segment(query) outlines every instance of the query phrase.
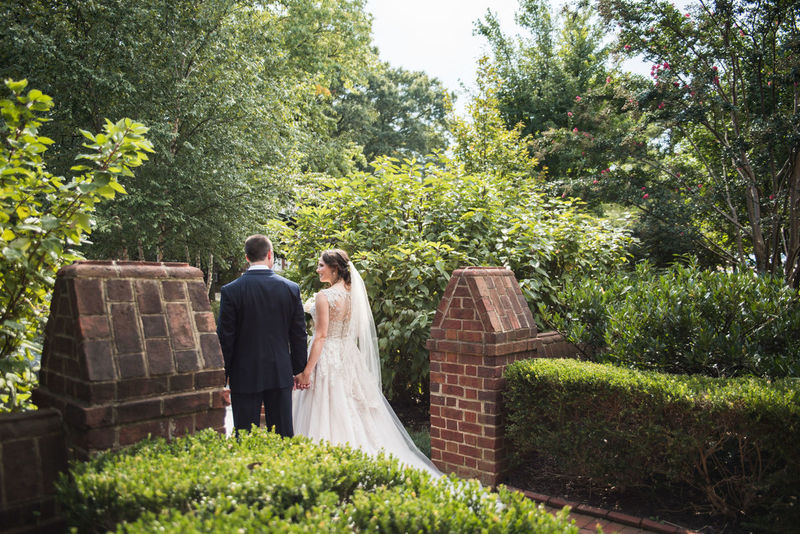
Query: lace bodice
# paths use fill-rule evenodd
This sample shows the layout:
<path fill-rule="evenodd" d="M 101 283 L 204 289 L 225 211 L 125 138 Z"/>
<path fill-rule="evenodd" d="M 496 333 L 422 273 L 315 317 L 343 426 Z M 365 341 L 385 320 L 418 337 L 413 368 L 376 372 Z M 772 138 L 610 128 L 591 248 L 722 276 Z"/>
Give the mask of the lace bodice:
<path fill-rule="evenodd" d="M 329 306 L 329 318 L 327 334 L 328 339 L 340 339 L 347 336 L 351 314 L 351 307 L 350 294 L 349 290 L 339 287 L 332 287 L 319 291 L 326 296 Z M 316 322 L 316 308 L 315 303 L 316 299 L 316 295 L 306 302 L 304 306 L 305 311 L 311 314 L 313 322 Z"/>

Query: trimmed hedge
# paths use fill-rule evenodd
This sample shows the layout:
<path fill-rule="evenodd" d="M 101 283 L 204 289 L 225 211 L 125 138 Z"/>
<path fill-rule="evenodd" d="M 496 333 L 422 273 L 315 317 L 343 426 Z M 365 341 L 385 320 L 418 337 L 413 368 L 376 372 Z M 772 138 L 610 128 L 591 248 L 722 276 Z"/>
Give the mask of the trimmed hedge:
<path fill-rule="evenodd" d="M 84 463 L 73 464 L 69 476 L 63 476 L 56 486 L 69 526 L 80 532 L 171 532 L 175 533 L 276 531 L 287 532 L 507 532 L 578 533 L 568 522 L 564 510 L 557 518 L 518 494 L 501 489 L 499 494 L 486 491 L 476 482 L 450 478 L 436 479 L 416 470 L 401 468 L 394 458 L 372 458 L 359 451 L 325 444 L 317 445 L 302 437 L 288 439 L 260 430 L 244 435 L 238 442 L 208 430 L 168 443 L 163 440 L 146 441 L 122 451 L 104 453 Z"/>
<path fill-rule="evenodd" d="M 569 360 L 520 360 L 506 368 L 507 386 L 505 398 L 508 421 L 506 430 L 517 465 L 540 453 L 553 460 L 564 475 L 590 477 L 598 482 L 623 488 L 639 486 L 666 492 L 692 488 L 707 511 L 743 520 L 767 516 L 799 519 L 797 498 L 800 494 L 800 383 L 797 379 L 768 380 L 751 378 L 725 379 L 630 370 L 609 365 Z"/>
<path fill-rule="evenodd" d="M 676 265 L 663 271 L 641 262 L 633 272 L 618 272 L 570 281 L 555 295 L 559 303 L 550 314 L 544 307 L 540 311 L 546 321 L 573 343 L 585 348 L 594 361 L 608 362 L 639 369 L 681 374 L 700 374 L 717 377 L 758 376 L 766 378 L 800 377 L 800 294 L 779 278 L 757 275 L 751 272 L 726 272 L 701 270 L 696 264 Z"/>

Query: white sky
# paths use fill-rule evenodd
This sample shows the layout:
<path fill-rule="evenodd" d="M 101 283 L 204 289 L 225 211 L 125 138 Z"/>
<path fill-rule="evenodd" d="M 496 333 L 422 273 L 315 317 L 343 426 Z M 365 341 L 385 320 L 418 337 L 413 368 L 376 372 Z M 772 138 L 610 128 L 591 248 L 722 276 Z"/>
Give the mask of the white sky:
<path fill-rule="evenodd" d="M 414 71 L 420 70 L 432 77 L 438 78 L 448 90 L 457 92 L 456 108 L 459 113 L 463 113 L 468 98 L 461 85 L 473 88 L 478 58 L 487 52 L 485 38 L 473 35 L 474 22 L 484 18 L 488 9 L 495 13 L 505 34 L 518 34 L 514 17 L 519 0 L 367 0 L 366 10 L 373 15 L 373 41 L 378 48 L 382 60 L 387 61 L 392 65 Z M 632 61 L 625 66 L 643 74 L 649 72 L 649 68 Z M 565 0 L 550 0 L 551 7 L 554 13 Z"/>
<path fill-rule="evenodd" d="M 421 70 L 430 76 L 440 79 L 446 88 L 457 93 L 456 108 L 462 110 L 467 99 L 460 83 L 470 86 L 474 83 L 477 61 L 484 52 L 485 39 L 472 34 L 475 21 L 484 18 L 488 8 L 496 13 L 505 33 L 515 33 L 514 14 L 518 5 L 518 0 L 367 0 L 366 10 L 373 15 L 373 41 L 379 49 L 381 59 L 395 66 L 411 70 Z"/>

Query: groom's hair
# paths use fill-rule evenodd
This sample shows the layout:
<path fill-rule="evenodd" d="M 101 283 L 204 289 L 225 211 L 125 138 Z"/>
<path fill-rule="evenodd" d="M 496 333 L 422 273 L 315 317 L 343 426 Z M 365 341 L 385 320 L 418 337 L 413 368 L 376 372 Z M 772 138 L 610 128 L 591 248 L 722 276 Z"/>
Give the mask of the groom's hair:
<path fill-rule="evenodd" d="M 245 242 L 245 253 L 247 257 L 251 262 L 256 261 L 263 261 L 267 256 L 270 250 L 272 250 L 272 242 L 265 236 L 260 234 L 256 234 L 248 237 Z"/>

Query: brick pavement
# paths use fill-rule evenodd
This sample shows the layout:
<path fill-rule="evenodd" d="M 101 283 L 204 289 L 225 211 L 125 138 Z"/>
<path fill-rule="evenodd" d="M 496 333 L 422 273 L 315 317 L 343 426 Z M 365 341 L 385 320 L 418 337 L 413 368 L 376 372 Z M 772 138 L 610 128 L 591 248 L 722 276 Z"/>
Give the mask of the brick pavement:
<path fill-rule="evenodd" d="M 558 512 L 565 506 L 570 506 L 571 511 L 569 516 L 579 530 L 579 534 L 596 534 L 596 526 L 600 526 L 605 534 L 615 533 L 620 534 L 697 534 L 697 533 L 679 526 L 670 524 L 657 522 L 649 519 L 637 517 L 615 511 L 611 511 L 541 494 L 509 487 L 509 489 L 520 492 L 533 501 L 543 504 L 547 510 L 554 514 Z"/>

